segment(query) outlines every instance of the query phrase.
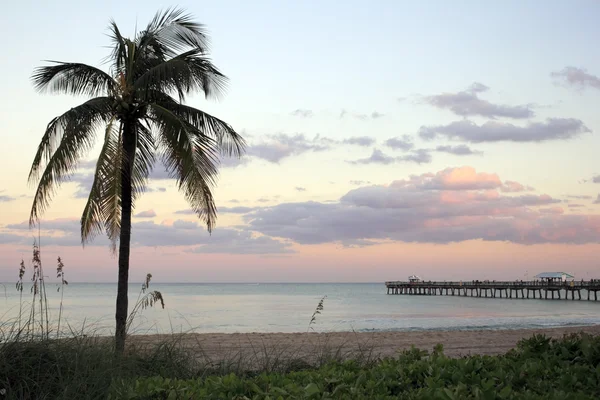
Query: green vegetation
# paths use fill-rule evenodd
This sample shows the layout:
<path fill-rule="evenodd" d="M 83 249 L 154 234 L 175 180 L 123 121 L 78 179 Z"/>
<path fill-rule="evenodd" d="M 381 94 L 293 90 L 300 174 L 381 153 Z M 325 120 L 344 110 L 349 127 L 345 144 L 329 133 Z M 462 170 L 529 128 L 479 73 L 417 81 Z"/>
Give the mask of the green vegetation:
<path fill-rule="evenodd" d="M 538 335 L 520 342 L 516 348 L 502 356 L 474 356 L 451 358 L 444 356 L 442 346 L 437 346 L 431 353 L 413 348 L 394 357 L 375 361 L 331 360 L 317 366 L 291 360 L 282 368 L 251 372 L 201 364 L 190 353 L 178 347 L 176 340 L 153 347 L 132 349 L 120 357 L 115 357 L 111 341 L 84 337 L 55 341 L 13 341 L 0 344 L 0 399 L 46 398 L 71 399 L 370 399 L 600 399 L 600 338 L 587 335 L 570 335 L 558 340 Z"/>
<path fill-rule="evenodd" d="M 245 144 L 243 138 L 227 123 L 207 113 L 184 104 L 187 96 L 202 92 L 207 99 L 223 96 L 227 78 L 212 63 L 209 57 L 209 38 L 203 26 L 179 9 L 168 9 L 156 14 L 149 24 L 132 38 L 123 37 L 117 25 L 112 21 L 109 26 L 112 49 L 107 59 L 110 66 L 109 72 L 81 63 L 57 62 L 35 69 L 32 78 L 36 90 L 77 96 L 84 95 L 90 99 L 51 120 L 42 138 L 30 170 L 29 181 L 37 185 L 30 216 L 30 225 L 36 224 L 49 204 L 57 188 L 77 170 L 80 162 L 94 146 L 97 133 L 102 132 L 103 144 L 97 162 L 90 194 L 81 218 L 81 236 L 83 244 L 101 232 L 107 233 L 115 251 L 118 243 L 118 281 L 116 311 L 116 351 L 123 352 L 127 328 L 129 263 L 132 213 L 135 203 L 145 191 L 150 173 L 158 156 L 194 211 L 206 224 L 209 231 L 214 227 L 217 211 L 212 193 L 217 176 L 220 157 L 224 155 L 242 156 Z M 47 316 L 37 315 L 38 320 L 44 318 L 47 331 Z M 41 292 L 39 297 L 45 299 L 45 293 Z"/>

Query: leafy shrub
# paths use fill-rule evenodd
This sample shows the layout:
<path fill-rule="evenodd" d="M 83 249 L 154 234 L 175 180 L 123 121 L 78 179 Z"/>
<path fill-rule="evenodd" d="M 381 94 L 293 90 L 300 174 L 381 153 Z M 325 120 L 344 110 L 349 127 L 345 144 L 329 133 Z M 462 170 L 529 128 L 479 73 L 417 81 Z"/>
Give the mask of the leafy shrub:
<path fill-rule="evenodd" d="M 353 361 L 329 364 L 317 369 L 298 371 L 285 374 L 265 373 L 255 376 L 242 376 L 231 374 L 223 376 L 211 376 L 200 379 L 183 380 L 160 377 L 115 380 L 112 385 L 110 399 L 323 399 L 392 399 L 396 398 L 417 399 L 593 399 L 600 398 L 600 338 L 586 335 L 571 335 L 557 341 L 538 335 L 520 342 L 517 348 L 502 356 L 471 356 L 460 358 L 445 357 L 441 346 L 437 346 L 431 354 L 414 348 L 403 352 L 396 358 L 384 359 L 372 365 L 366 366 Z"/>

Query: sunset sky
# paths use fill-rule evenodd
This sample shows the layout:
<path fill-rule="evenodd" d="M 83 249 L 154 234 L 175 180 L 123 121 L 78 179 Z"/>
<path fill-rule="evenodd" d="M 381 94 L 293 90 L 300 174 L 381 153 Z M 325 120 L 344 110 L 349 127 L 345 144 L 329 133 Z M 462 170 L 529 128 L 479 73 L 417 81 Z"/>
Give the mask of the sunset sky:
<path fill-rule="evenodd" d="M 600 53 L 598 49 L 600 4 L 595 1 L 560 2 L 402 1 L 292 2 L 259 1 L 179 2 L 211 31 L 213 61 L 230 79 L 227 95 L 217 103 L 196 95 L 187 102 L 228 122 L 248 140 L 247 155 L 240 160 L 224 159 L 216 192 L 219 219 L 212 237 L 189 210 L 184 198 L 159 164 L 153 172 L 149 190 L 137 204 L 133 224 L 131 280 L 140 280 L 149 271 L 162 282 L 340 282 L 400 280 L 415 272 L 427 279 L 524 279 L 543 271 L 566 271 L 578 279 L 600 278 L 600 138 Z M 33 235 L 27 222 L 35 188 L 26 183 L 34 153 L 48 121 L 86 99 L 38 94 L 30 82 L 31 71 L 46 60 L 75 61 L 108 68 L 101 60 L 109 54 L 106 24 L 114 17 L 124 35 L 131 36 L 167 4 L 157 1 L 73 1 L 37 2 L 31 0 L 4 4 L 0 29 L 5 41 L 0 73 L 0 174 L 0 282 L 16 281 L 20 259 L 30 260 Z M 62 185 L 41 224 L 42 255 L 47 268 L 53 268 L 58 254 L 63 258 L 68 279 L 80 282 L 116 282 L 117 261 L 102 236 L 82 249 L 79 234 L 79 223 L 99 147 L 84 159 L 72 181 Z"/>

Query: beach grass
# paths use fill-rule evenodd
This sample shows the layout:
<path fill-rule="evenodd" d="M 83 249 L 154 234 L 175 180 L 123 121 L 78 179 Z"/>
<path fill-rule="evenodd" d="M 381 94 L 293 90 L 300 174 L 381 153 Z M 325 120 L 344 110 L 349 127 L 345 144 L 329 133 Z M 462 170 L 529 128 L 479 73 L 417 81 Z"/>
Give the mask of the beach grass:
<path fill-rule="evenodd" d="M 323 341 L 323 357 L 307 358 L 272 347 L 256 348 L 254 353 L 222 354 L 218 361 L 202 357 L 202 347 L 192 348 L 182 345 L 183 335 L 165 335 L 151 342 L 132 341 L 122 356 L 115 355 L 113 341 L 108 338 L 90 335 L 59 339 L 16 338 L 0 343 L 0 399 L 286 399 L 386 399 L 390 398 L 435 399 L 591 399 L 600 396 L 600 336 L 572 334 L 559 339 L 538 335 L 520 341 L 516 348 L 502 355 L 488 356 L 474 355 L 459 357 L 445 356 L 441 344 L 430 351 L 414 348 L 403 351 L 392 357 L 358 357 L 328 348 Z"/>

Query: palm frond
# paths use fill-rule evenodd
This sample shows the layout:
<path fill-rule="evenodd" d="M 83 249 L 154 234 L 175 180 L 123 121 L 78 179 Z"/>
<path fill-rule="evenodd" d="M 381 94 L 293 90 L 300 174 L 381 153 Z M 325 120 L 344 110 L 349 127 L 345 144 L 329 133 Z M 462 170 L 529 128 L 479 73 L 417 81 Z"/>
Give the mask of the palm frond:
<path fill-rule="evenodd" d="M 108 194 L 120 193 L 120 176 L 118 173 L 120 165 L 119 161 L 121 152 L 121 145 L 120 140 L 122 129 L 121 123 L 117 129 L 115 120 L 113 119 L 107 124 L 103 146 L 98 158 L 92 186 L 81 220 L 81 238 L 84 245 L 93 239 L 93 237 L 102 231 L 104 225 L 110 220 L 112 227 L 120 227 L 120 210 L 115 211 L 114 207 L 107 207 L 107 203 L 114 202 L 118 204 L 118 200 L 108 198 Z M 111 210 L 114 214 L 109 214 Z"/>
<path fill-rule="evenodd" d="M 110 98 L 106 97 L 97 97 L 69 110 L 60 116 L 53 119 L 48 125 L 38 148 L 27 180 L 31 183 L 38 180 L 40 171 L 51 159 L 56 149 L 60 144 L 66 131 L 71 128 L 77 129 L 77 125 L 81 122 L 85 125 L 95 125 L 110 118 L 112 111 L 112 102 Z"/>
<path fill-rule="evenodd" d="M 245 151 L 246 143 L 242 136 L 237 133 L 229 124 L 207 113 L 192 107 L 179 103 L 167 100 L 157 101 L 157 104 L 166 109 L 180 118 L 193 126 L 204 135 L 216 139 L 220 152 L 225 155 L 230 156 L 241 157 Z"/>
<path fill-rule="evenodd" d="M 104 144 L 98 159 L 92 188 L 81 219 L 81 236 L 83 245 L 104 229 L 111 242 L 111 249 L 116 252 L 116 245 L 120 231 L 121 221 L 121 184 L 122 180 L 121 169 L 123 160 L 122 137 L 122 124 L 117 130 L 114 120 L 107 125 Z M 134 200 L 140 196 L 145 189 L 148 176 L 153 166 L 155 149 L 154 141 L 150 129 L 140 124 L 136 127 L 137 144 L 132 175 L 132 192 Z"/>
<path fill-rule="evenodd" d="M 172 55 L 178 52 L 186 50 L 190 48 L 198 49 L 203 52 L 208 51 L 210 39 L 203 25 L 195 22 L 192 15 L 179 8 L 167 8 L 166 10 L 158 12 L 146 28 L 138 37 L 137 41 L 141 46 L 158 45 L 164 50 L 166 55 Z"/>
<path fill-rule="evenodd" d="M 40 178 L 34 198 L 30 215 L 30 224 L 34 224 L 49 204 L 56 188 L 74 172 L 81 157 L 92 148 L 97 128 L 108 119 L 109 112 L 98 106 L 89 107 L 88 102 L 71 110 L 51 122 L 38 149 L 29 177 L 30 182 L 34 180 L 42 167 L 42 163 L 45 157 L 47 161 L 44 170 Z M 60 141 L 55 150 L 53 142 L 57 140 L 60 136 Z M 102 99 L 98 102 L 103 104 Z"/>
<path fill-rule="evenodd" d="M 111 20 L 109 24 L 109 36 L 113 43 L 113 49 L 109 57 L 107 57 L 107 61 L 111 61 L 115 73 L 125 73 L 125 68 L 127 60 L 127 54 L 126 39 L 122 36 L 118 27 L 115 21 Z"/>
<path fill-rule="evenodd" d="M 184 100 L 185 96 L 191 92 L 199 90 L 203 91 L 206 98 L 215 97 L 220 97 L 225 91 L 227 84 L 227 77 L 218 70 L 207 57 L 202 56 L 198 49 L 193 49 L 151 67 L 135 80 L 134 85 L 135 90 L 142 96 L 150 90 L 154 90 L 166 92 L 175 91 L 179 94 L 180 101 Z"/>
<path fill-rule="evenodd" d="M 218 158 L 218 143 L 213 139 L 204 135 L 193 126 L 159 105 L 154 104 L 149 107 L 153 115 L 152 120 L 160 135 L 162 154 L 162 160 L 169 174 L 176 179 L 180 190 L 182 190 L 187 201 L 195 212 L 206 224 L 209 232 L 213 229 L 216 219 L 217 212 L 212 193 L 212 188 L 216 182 Z"/>
<path fill-rule="evenodd" d="M 83 94 L 93 96 L 114 94 L 115 88 L 115 81 L 110 75 L 95 67 L 80 63 L 72 63 L 53 61 L 47 61 L 56 65 L 39 67 L 35 69 L 32 78 L 34 86 L 37 90 L 41 92 L 45 91 L 79 95 Z"/>
<path fill-rule="evenodd" d="M 136 154 L 133 167 L 132 176 L 132 196 L 134 201 L 145 191 L 148 177 L 154 165 L 156 148 L 154 137 L 150 128 L 147 124 L 141 122 L 136 125 Z"/>

